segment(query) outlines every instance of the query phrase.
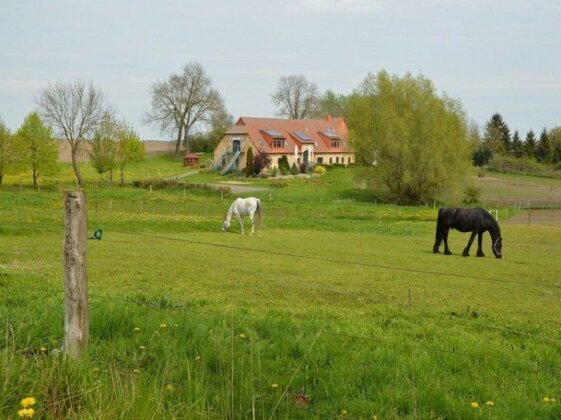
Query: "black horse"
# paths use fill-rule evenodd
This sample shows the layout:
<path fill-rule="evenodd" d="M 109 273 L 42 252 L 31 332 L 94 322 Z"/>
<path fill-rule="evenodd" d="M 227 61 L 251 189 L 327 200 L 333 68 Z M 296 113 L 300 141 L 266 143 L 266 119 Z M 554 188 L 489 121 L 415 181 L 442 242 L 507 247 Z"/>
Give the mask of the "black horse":
<path fill-rule="evenodd" d="M 485 210 L 481 208 L 470 209 L 456 208 L 441 208 L 438 213 L 435 243 L 433 247 L 433 252 L 438 253 L 442 240 L 445 247 L 444 254 L 449 255 L 451 254 L 448 244 L 448 235 L 450 228 L 455 229 L 461 232 L 471 232 L 471 236 L 462 254 L 465 257 L 469 256 L 469 251 L 476 235 L 478 235 L 478 244 L 477 257 L 485 257 L 482 248 L 482 238 L 484 232 L 489 231 L 492 241 L 492 250 L 496 258 L 502 258 L 502 239 L 499 226 L 496 220 Z"/>

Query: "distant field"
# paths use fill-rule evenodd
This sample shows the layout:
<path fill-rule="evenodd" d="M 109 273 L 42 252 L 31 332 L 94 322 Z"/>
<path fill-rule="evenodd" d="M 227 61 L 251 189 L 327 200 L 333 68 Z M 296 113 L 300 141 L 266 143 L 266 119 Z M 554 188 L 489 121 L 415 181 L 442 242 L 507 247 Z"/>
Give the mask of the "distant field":
<path fill-rule="evenodd" d="M 559 378 L 561 371 L 561 262 L 559 256 L 561 227 L 502 223 L 504 259 L 493 259 L 487 235 L 484 240 L 485 258 L 459 256 L 469 236 L 454 231 L 449 234 L 453 256 L 432 255 L 436 210 L 431 207 L 401 207 L 374 202 L 372 194 L 356 188 L 352 170 L 339 169 L 309 180 L 288 180 L 283 188 L 271 187 L 270 180 L 251 180 L 252 184 L 270 188 L 254 194 L 263 199 L 265 220 L 261 237 L 240 236 L 235 222 L 229 234 L 218 231 L 232 197 L 222 198 L 220 192 L 202 188 L 145 190 L 96 184 L 88 186 L 89 230 L 103 228 L 103 240 L 88 242 L 88 268 L 91 315 L 91 342 L 81 362 L 70 364 L 49 353 L 61 346 L 62 334 L 62 184 L 47 186 L 39 192 L 13 185 L 0 188 L 0 316 L 3 332 L 0 336 L 0 417 L 15 418 L 21 398 L 34 395 L 38 418 L 367 418 L 394 419 L 441 418 L 560 418 Z M 156 157 L 131 169 L 131 178 L 154 172 L 173 172 L 173 163 Z M 525 181 L 498 175 L 491 186 Z M 192 179 L 211 183 L 220 178 L 205 173 Z M 525 188 L 539 187 L 544 180 L 531 178 Z M 510 205 L 500 210 L 501 219 L 513 213 Z M 487 178 L 483 194 L 494 195 Z"/>

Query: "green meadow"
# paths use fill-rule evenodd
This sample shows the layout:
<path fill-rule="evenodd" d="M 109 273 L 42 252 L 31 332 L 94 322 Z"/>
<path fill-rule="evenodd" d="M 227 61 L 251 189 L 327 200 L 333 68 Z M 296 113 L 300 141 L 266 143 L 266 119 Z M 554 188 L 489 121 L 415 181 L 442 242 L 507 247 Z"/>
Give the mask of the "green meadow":
<path fill-rule="evenodd" d="M 0 418 L 16 418 L 22 398 L 35 397 L 35 417 L 52 419 L 237 418 L 520 419 L 557 419 L 561 417 L 561 270 L 560 257 L 561 225 L 511 224 L 508 219 L 515 211 L 510 203 L 498 208 L 503 240 L 503 260 L 493 258 L 488 234 L 484 238 L 485 258 L 460 257 L 469 235 L 450 231 L 451 257 L 432 253 L 437 208 L 431 206 L 403 207 L 380 203 L 370 192 L 357 188 L 354 168 L 330 170 L 319 178 L 283 180 L 225 180 L 265 189 L 251 194 L 264 200 L 264 221 L 260 236 L 241 236 L 236 221 L 228 233 L 219 232 L 225 213 L 236 194 L 205 187 L 220 178 L 209 173 L 193 175 L 165 189 L 110 186 L 97 180 L 87 167 L 88 230 L 103 229 L 102 240 L 89 240 L 87 253 L 90 306 L 90 343 L 76 363 L 61 357 L 64 318 L 62 254 L 63 226 L 62 189 L 73 187 L 69 167 L 34 191 L 21 177 L 8 178 L 0 193 Z M 546 199 L 557 186 L 548 179 L 489 173 L 481 183 L 484 201 Z M 184 171 L 174 160 L 157 156 L 130 168 L 126 181 L 141 181 L 178 175 Z"/>

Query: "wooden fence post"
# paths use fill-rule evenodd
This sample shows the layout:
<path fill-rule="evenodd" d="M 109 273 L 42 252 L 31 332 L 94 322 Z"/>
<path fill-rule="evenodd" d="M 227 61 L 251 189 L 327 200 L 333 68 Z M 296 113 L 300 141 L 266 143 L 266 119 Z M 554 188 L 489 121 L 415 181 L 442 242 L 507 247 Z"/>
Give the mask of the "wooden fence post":
<path fill-rule="evenodd" d="M 77 359 L 87 343 L 89 335 L 89 321 L 86 252 L 87 232 L 86 220 L 87 216 L 87 209 L 85 193 L 81 190 L 64 190 L 65 221 L 64 252 L 64 289 L 65 295 L 64 299 L 65 307 L 64 332 L 64 355 Z"/>

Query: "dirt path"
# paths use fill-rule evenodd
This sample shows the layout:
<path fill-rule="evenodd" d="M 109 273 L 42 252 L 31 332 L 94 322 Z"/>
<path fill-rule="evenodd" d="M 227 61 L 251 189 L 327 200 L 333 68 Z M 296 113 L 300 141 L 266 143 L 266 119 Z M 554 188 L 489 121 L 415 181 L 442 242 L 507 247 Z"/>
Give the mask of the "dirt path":
<path fill-rule="evenodd" d="M 507 220 L 506 224 L 530 224 L 553 225 L 561 226 L 561 210 L 527 210 L 521 212 Z"/>

